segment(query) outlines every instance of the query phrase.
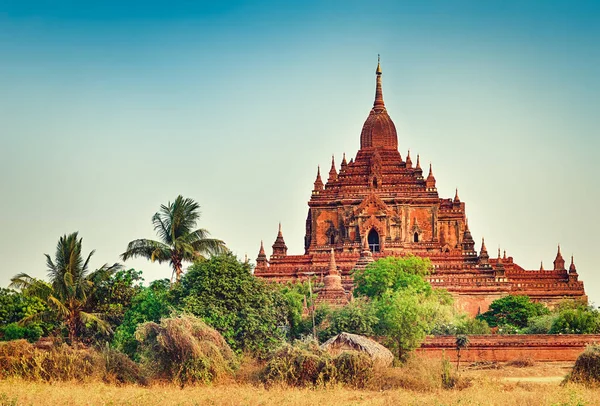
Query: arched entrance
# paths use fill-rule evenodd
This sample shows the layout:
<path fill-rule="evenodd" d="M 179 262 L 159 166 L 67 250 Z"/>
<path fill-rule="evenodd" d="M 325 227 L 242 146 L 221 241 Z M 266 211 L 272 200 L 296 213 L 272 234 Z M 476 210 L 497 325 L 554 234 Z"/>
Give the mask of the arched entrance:
<path fill-rule="evenodd" d="M 368 244 L 370 249 L 372 253 L 380 252 L 380 240 L 379 235 L 375 229 L 371 229 L 368 234 L 367 241 L 368 239 Z"/>

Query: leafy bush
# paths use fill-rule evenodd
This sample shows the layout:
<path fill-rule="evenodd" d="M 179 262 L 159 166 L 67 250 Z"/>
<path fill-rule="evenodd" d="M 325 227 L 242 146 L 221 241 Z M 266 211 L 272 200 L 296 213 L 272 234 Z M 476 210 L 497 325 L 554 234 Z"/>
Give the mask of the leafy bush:
<path fill-rule="evenodd" d="M 149 370 L 153 377 L 171 381 L 181 386 L 196 382 L 207 383 L 231 374 L 237 366 L 237 361 L 233 352 L 225 340 L 218 332 L 207 325 L 201 320 L 192 316 L 182 316 L 162 319 L 160 323 L 148 322 L 139 326 L 136 332 L 136 339 L 140 342 L 142 364 Z"/>
<path fill-rule="evenodd" d="M 278 346 L 285 338 L 285 329 L 290 327 L 288 303 L 279 286 L 274 286 L 252 275 L 250 265 L 239 261 L 233 254 L 229 253 L 197 262 L 192 265 L 179 283 L 172 290 L 172 296 L 175 306 L 200 318 L 220 332 L 234 350 L 261 355 Z"/>
<path fill-rule="evenodd" d="M 434 335 L 456 335 L 460 334 L 465 335 L 473 335 L 490 334 L 491 330 L 486 321 L 475 318 L 470 318 L 466 315 L 462 315 L 450 323 L 439 323 L 434 326 L 430 333 Z"/>
<path fill-rule="evenodd" d="M 419 293 L 432 290 L 431 286 L 423 277 L 431 272 L 432 266 L 429 259 L 410 255 L 403 257 L 391 257 L 382 258 L 370 264 L 363 270 L 356 270 L 353 276 L 356 287 L 354 291 L 355 296 L 362 295 L 373 298 L 379 297 L 389 290 L 394 291 L 401 290 L 410 287 Z"/>
<path fill-rule="evenodd" d="M 553 324 L 557 317 L 557 314 L 549 314 L 547 315 L 537 316 L 529 319 L 528 324 L 526 328 L 521 331 L 525 334 L 549 334 Z"/>
<path fill-rule="evenodd" d="M 559 313 L 553 322 L 549 332 L 552 334 L 595 334 L 600 333 L 600 312 L 597 310 L 589 308 L 585 306 L 581 306 L 573 308 L 559 309 Z"/>
<path fill-rule="evenodd" d="M 332 337 L 343 332 L 351 333 L 369 336 L 374 335 L 374 329 L 379 320 L 376 315 L 376 310 L 372 304 L 363 298 L 358 298 L 343 307 L 331 310 L 325 317 L 325 325 L 319 337 L 320 341 L 323 342 Z"/>
<path fill-rule="evenodd" d="M 125 353 L 132 358 L 138 360 L 139 358 L 137 352 L 138 346 L 138 342 L 135 338 L 135 332 L 138 326 L 146 321 L 159 322 L 161 318 L 169 316 L 172 310 L 167 298 L 170 287 L 170 282 L 166 279 L 153 281 L 148 287 L 141 288 L 140 292 L 131 299 L 131 306 L 124 314 L 122 324 L 117 327 L 112 342 L 113 347 Z"/>
<path fill-rule="evenodd" d="M 509 295 L 492 302 L 488 311 L 477 316 L 478 319 L 484 320 L 492 327 L 507 325 L 511 325 L 520 328 L 526 327 L 530 318 L 548 314 L 551 313 L 543 304 L 532 302 L 528 296 L 514 295 Z"/>
<path fill-rule="evenodd" d="M 33 323 L 23 326 L 16 323 L 12 323 L 7 325 L 0 328 L 0 340 L 9 341 L 11 340 L 24 339 L 28 340 L 30 342 L 34 342 L 38 340 L 43 334 L 43 330 L 41 326 L 37 323 Z"/>
<path fill-rule="evenodd" d="M 567 381 L 578 383 L 580 383 L 591 386 L 596 386 L 600 385 L 600 345 L 592 345 L 587 347 L 583 353 L 578 357 L 571 373 L 567 378 Z"/>

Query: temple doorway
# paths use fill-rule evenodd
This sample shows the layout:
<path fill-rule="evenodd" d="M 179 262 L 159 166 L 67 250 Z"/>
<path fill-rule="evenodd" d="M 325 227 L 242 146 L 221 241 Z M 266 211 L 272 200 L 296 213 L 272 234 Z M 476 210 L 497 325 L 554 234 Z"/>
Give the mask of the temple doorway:
<path fill-rule="evenodd" d="M 379 235 L 375 229 L 371 229 L 369 232 L 367 239 L 368 239 L 368 244 L 370 249 L 372 253 L 380 252 L 380 240 Z"/>

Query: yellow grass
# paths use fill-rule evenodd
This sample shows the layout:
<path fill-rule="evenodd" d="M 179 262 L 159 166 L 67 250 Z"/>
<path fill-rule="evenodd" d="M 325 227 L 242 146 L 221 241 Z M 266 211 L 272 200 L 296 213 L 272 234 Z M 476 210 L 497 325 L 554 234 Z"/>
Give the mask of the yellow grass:
<path fill-rule="evenodd" d="M 132 386 L 119 387 L 100 383 L 59 383 L 49 384 L 11 379 L 0 381 L 0 405 L 162 405 L 312 405 L 516 405 L 554 405 L 559 406 L 600 405 L 600 391 L 572 385 L 562 386 L 556 383 L 505 382 L 500 378 L 490 378 L 480 377 L 471 388 L 460 391 L 447 391 L 439 390 L 424 393 L 405 390 L 392 390 L 380 392 L 336 388 L 312 390 L 306 389 L 273 388 L 269 390 L 247 384 L 232 383 L 224 385 L 187 387 L 181 390 L 172 385 L 165 386 L 157 385 L 147 388 Z"/>

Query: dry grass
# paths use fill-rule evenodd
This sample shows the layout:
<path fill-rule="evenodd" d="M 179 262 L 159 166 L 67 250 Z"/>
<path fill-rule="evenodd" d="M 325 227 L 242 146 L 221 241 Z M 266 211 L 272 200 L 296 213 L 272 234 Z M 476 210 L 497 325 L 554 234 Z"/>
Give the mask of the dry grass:
<path fill-rule="evenodd" d="M 0 381 L 0 405 L 66 405 L 236 405 L 357 405 L 508 405 L 551 405 L 562 406 L 599 405 L 598 392 L 581 386 L 550 384 L 512 383 L 502 383 L 497 380 L 483 379 L 470 388 L 460 391 L 437 390 L 425 393 L 406 390 L 374 391 L 355 390 L 338 387 L 322 390 L 283 388 L 264 389 L 256 386 L 235 384 L 208 386 L 191 386 L 181 389 L 174 386 L 154 386 L 147 388 L 136 386 L 113 386 L 100 383 L 67 383 L 61 382 L 52 384 L 11 379 Z"/>

